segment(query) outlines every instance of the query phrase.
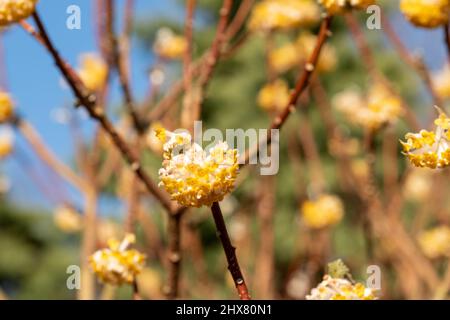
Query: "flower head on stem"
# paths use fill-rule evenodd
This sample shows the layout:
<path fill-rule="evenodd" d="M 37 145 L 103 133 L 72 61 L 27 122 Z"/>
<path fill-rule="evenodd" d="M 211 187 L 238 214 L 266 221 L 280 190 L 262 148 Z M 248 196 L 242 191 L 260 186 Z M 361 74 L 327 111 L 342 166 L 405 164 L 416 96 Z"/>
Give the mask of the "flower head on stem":
<path fill-rule="evenodd" d="M 422 130 L 418 133 L 407 133 L 405 136 L 406 141 L 400 141 L 403 147 L 403 153 L 405 154 L 412 164 L 418 167 L 427 167 L 433 169 L 447 167 L 450 163 L 450 150 L 449 146 L 450 140 L 450 135 L 449 131 L 450 125 L 450 119 L 441 109 L 437 108 L 440 115 L 434 122 L 436 126 L 435 132 L 431 132 L 426 130 Z"/>
<path fill-rule="evenodd" d="M 239 167 L 237 162 L 238 154 L 237 150 L 229 148 L 227 142 L 220 142 L 209 150 L 209 152 L 204 151 L 198 144 L 192 143 L 190 134 L 185 132 L 181 133 L 174 133 L 160 128 L 157 132 L 158 138 L 164 142 L 163 167 L 159 170 L 160 181 L 160 186 L 164 187 L 171 196 L 172 200 L 177 201 L 180 205 L 193 207 L 210 206 L 215 202 L 221 201 L 225 195 L 229 193 L 233 190 Z"/>
<path fill-rule="evenodd" d="M 29 17 L 33 13 L 35 9 L 36 4 L 39 0 L 0 0 L 0 27 L 5 27 L 18 22 Z"/>
<path fill-rule="evenodd" d="M 374 289 L 365 287 L 363 283 L 355 283 L 352 279 L 351 275 L 347 266 L 346 266 L 340 259 L 329 264 L 328 269 L 329 274 L 325 275 L 322 282 L 317 287 L 313 288 L 310 294 L 306 296 L 306 300 L 377 300 Z"/>

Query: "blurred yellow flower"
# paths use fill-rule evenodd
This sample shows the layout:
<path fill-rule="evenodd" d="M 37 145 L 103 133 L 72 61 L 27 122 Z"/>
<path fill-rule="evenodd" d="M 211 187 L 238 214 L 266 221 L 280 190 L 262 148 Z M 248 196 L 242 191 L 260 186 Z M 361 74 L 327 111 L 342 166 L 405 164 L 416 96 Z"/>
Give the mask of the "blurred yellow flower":
<path fill-rule="evenodd" d="M 249 29 L 253 31 L 267 31 L 277 29 L 287 29 L 299 27 L 307 27 L 316 24 L 320 19 L 320 9 L 314 1 L 310 0 L 263 0 L 255 5 L 251 14 L 248 25 Z"/>
<path fill-rule="evenodd" d="M 152 123 L 146 135 L 146 141 L 147 145 L 151 150 L 157 154 L 161 154 L 163 151 L 163 143 L 156 135 L 157 130 L 160 130 L 164 128 L 160 122 L 155 122 L 153 123 Z"/>
<path fill-rule="evenodd" d="M 432 80 L 433 86 L 436 92 L 441 98 L 442 99 L 446 99 L 450 98 L 450 66 L 446 65 L 442 70 L 434 74 L 433 73 Z"/>
<path fill-rule="evenodd" d="M 273 82 L 267 84 L 258 92 L 258 103 L 260 107 L 269 112 L 282 110 L 287 107 L 290 97 L 290 93 L 288 84 L 282 79 L 278 79 Z"/>
<path fill-rule="evenodd" d="M 404 197 L 412 201 L 424 201 L 429 198 L 430 194 L 431 194 L 433 181 L 432 180 L 432 175 L 433 171 L 425 170 L 421 170 L 417 168 L 413 168 L 407 176 L 404 186 L 403 191 Z"/>
<path fill-rule="evenodd" d="M 450 6 L 450 2 L 447 0 L 401 0 L 400 5 L 400 10 L 409 21 L 413 24 L 420 27 L 429 28 L 435 28 L 444 25 L 449 22 Z"/>
<path fill-rule="evenodd" d="M 34 12 L 36 3 L 39 1 L 37 0 L 0 0 L 0 27 L 4 27 L 20 21 L 27 18 Z"/>
<path fill-rule="evenodd" d="M 187 40 L 182 36 L 176 35 L 171 29 L 167 28 L 162 28 L 157 31 L 156 36 L 155 42 L 153 48 L 154 52 L 159 56 L 166 59 L 178 59 L 182 58 L 187 49 L 188 45 Z"/>
<path fill-rule="evenodd" d="M 161 275 L 155 270 L 150 268 L 144 268 L 139 276 L 138 281 L 139 294 L 148 299 L 162 299 L 163 297 L 161 293 L 162 283 Z"/>
<path fill-rule="evenodd" d="M 419 133 L 407 133 L 405 136 L 406 142 L 400 141 L 403 147 L 403 153 L 405 154 L 412 164 L 418 167 L 427 167 L 433 169 L 447 167 L 450 163 L 450 150 L 449 146 L 450 140 L 450 133 L 448 130 L 450 127 L 450 120 L 445 113 L 440 110 L 440 114 L 439 118 L 435 120 L 436 130 L 435 132 L 430 132 L 422 129 Z"/>
<path fill-rule="evenodd" d="M 333 102 L 335 108 L 344 114 L 349 121 L 355 124 L 374 130 L 378 129 L 382 126 L 389 123 L 394 123 L 403 113 L 402 105 L 400 100 L 381 84 L 376 84 L 369 90 L 366 100 L 357 90 L 351 89 L 342 92 L 334 97 Z"/>
<path fill-rule="evenodd" d="M 124 235 L 123 230 L 119 224 L 114 221 L 110 219 L 102 219 L 98 222 L 97 233 L 97 239 L 100 246 L 106 246 L 108 243 L 109 239 L 118 239 L 123 237 Z"/>
<path fill-rule="evenodd" d="M 74 233 L 78 232 L 82 229 L 83 223 L 82 216 L 73 208 L 69 206 L 65 205 L 57 208 L 54 213 L 54 222 L 57 227 L 62 231 L 68 233 Z"/>
<path fill-rule="evenodd" d="M 2 123 L 6 121 L 13 115 L 14 109 L 14 103 L 12 99 L 8 93 L 1 91 L 0 92 L 0 123 Z"/>
<path fill-rule="evenodd" d="M 104 61 L 99 57 L 96 54 L 88 53 L 81 56 L 81 60 L 80 67 L 78 71 L 78 75 L 87 89 L 91 91 L 97 91 L 103 88 L 107 80 L 108 72 L 108 67 Z"/>
<path fill-rule="evenodd" d="M 193 207 L 210 206 L 215 202 L 221 201 L 225 195 L 231 192 L 234 187 L 234 183 L 238 173 L 239 167 L 237 161 L 238 153 L 236 149 L 229 149 L 227 142 L 220 142 L 210 149 L 209 152 L 204 151 L 201 146 L 191 141 L 192 139 L 188 133 L 174 133 L 161 129 L 157 131 L 157 135 L 164 143 L 164 156 L 163 167 L 159 170 L 160 184 L 171 196 L 172 200 L 177 201 L 180 205 Z"/>
<path fill-rule="evenodd" d="M 329 72 L 334 70 L 337 64 L 337 56 L 335 48 L 329 44 L 325 44 L 322 48 L 318 62 L 316 68 L 318 72 Z M 306 62 L 309 58 L 313 52 L 317 41 L 317 36 L 308 32 L 302 32 L 297 39 L 296 43 L 301 59 Z"/>
<path fill-rule="evenodd" d="M 367 288 L 361 283 L 352 284 L 349 280 L 345 279 L 338 278 L 334 278 L 329 275 L 325 275 L 322 282 L 315 288 L 313 288 L 310 294 L 306 296 L 306 300 L 376 300 L 375 289 Z"/>
<path fill-rule="evenodd" d="M 302 204 L 301 208 L 301 212 L 303 220 L 306 226 L 313 229 L 319 229 L 332 226 L 338 223 L 342 220 L 344 213 L 344 208 L 341 200 L 337 196 L 331 195 L 320 195 L 317 200 L 311 201 L 313 200 L 306 201 Z"/>
<path fill-rule="evenodd" d="M 114 239 L 108 241 L 109 248 L 96 251 L 89 259 L 92 268 L 97 276 L 102 282 L 114 285 L 120 285 L 125 283 L 132 284 L 136 277 L 142 270 L 145 263 L 145 255 L 134 249 L 128 249 L 129 245 L 135 243 L 135 236 L 132 234 L 127 234 L 121 243 Z"/>
<path fill-rule="evenodd" d="M 0 159 L 2 159 L 6 157 L 12 153 L 13 149 L 13 138 L 12 133 L 4 131 L 6 132 L 1 131 L 0 134 Z"/>
<path fill-rule="evenodd" d="M 358 179 L 364 180 L 368 178 L 370 173 L 370 169 L 369 165 L 365 159 L 358 158 L 351 161 L 350 166 L 353 173 Z"/>
<path fill-rule="evenodd" d="M 288 43 L 273 50 L 269 53 L 268 58 L 268 62 L 272 70 L 277 73 L 282 73 L 288 71 L 294 67 L 299 66 L 301 59 L 298 49 L 296 45 L 292 43 Z"/>
<path fill-rule="evenodd" d="M 319 4 L 320 4 L 325 8 L 328 13 L 334 15 L 343 13 L 348 10 L 353 9 L 365 9 L 369 6 L 376 3 L 376 0 L 318 0 Z"/>
<path fill-rule="evenodd" d="M 428 258 L 450 257 L 450 228 L 446 226 L 439 226 L 421 233 L 418 238 L 418 242 L 423 252 Z"/>

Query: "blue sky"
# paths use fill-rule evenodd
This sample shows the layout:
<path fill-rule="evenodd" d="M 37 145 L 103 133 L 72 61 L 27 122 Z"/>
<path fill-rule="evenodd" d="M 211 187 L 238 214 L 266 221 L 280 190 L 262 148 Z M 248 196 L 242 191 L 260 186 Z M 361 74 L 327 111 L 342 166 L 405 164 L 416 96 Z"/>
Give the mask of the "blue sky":
<path fill-rule="evenodd" d="M 38 130 L 46 141 L 58 155 L 68 163 L 72 160 L 73 149 L 69 130 L 64 126 L 55 122 L 52 116 L 53 111 L 73 102 L 71 91 L 61 87 L 61 77 L 45 50 L 39 45 L 18 26 L 9 29 L 2 38 L 5 55 L 5 62 L 8 88 L 18 104 L 19 110 Z M 61 53 L 72 65 L 77 66 L 79 53 L 96 51 L 95 33 L 93 27 L 93 14 L 94 0 L 61 0 L 55 1 L 41 0 L 38 9 L 50 33 L 51 37 Z M 431 31 L 414 28 L 399 15 L 396 15 L 394 21 L 395 28 L 411 50 L 422 48 L 427 62 L 431 69 L 441 68 L 446 54 L 443 44 L 441 30 Z M 12 199 L 19 204 L 28 206 L 33 205 L 48 206 L 53 204 L 46 200 L 22 170 L 15 160 L 11 159 L 0 165 L 0 172 L 7 173 L 12 182 Z M 137 19 L 148 19 L 163 15 L 183 19 L 183 10 L 174 1 L 162 1 L 136 0 Z M 152 57 L 146 56 L 142 50 L 132 50 L 132 78 L 134 94 L 141 98 L 147 89 L 146 71 L 150 65 Z M 82 13 L 82 30 L 66 29 L 67 7 L 73 4 L 79 5 Z M 31 159 L 36 160 L 19 136 L 17 142 L 19 153 L 25 152 Z M 42 179 L 53 181 L 49 172 L 41 172 Z M 116 203 L 104 200 L 104 205 L 115 209 Z M 112 93 L 112 101 L 119 101 L 117 90 Z M 90 120 L 85 120 L 84 129 L 89 130 Z M 118 0 L 121 9 L 125 0 Z"/>
<path fill-rule="evenodd" d="M 43 48 L 19 27 L 15 26 L 7 30 L 2 38 L 5 60 L 7 86 L 18 106 L 18 110 L 39 132 L 43 138 L 57 155 L 68 163 L 73 159 L 73 147 L 70 132 L 67 127 L 56 122 L 53 115 L 55 111 L 71 104 L 73 100 L 71 91 L 63 88 L 60 74 Z M 94 21 L 93 12 L 95 1 L 87 0 L 61 0 L 55 1 L 41 0 L 38 6 L 38 10 L 53 40 L 63 57 L 73 66 L 77 66 L 80 53 L 97 51 L 94 27 Z M 40 192 L 18 164 L 15 157 L 0 164 L 0 173 L 7 173 L 12 183 L 11 197 L 15 202 L 25 206 L 32 206 L 36 204 L 43 206 L 53 205 Z M 183 11 L 174 1 L 159 1 L 135 0 L 135 10 L 138 19 L 150 19 L 154 17 L 163 15 L 180 19 L 184 16 Z M 153 59 L 141 50 L 132 50 L 132 80 L 134 93 L 137 98 L 142 97 L 147 89 L 146 73 Z M 78 5 L 81 10 L 82 30 L 70 30 L 66 27 L 67 7 L 73 4 Z M 24 154 L 34 162 L 36 159 L 20 136 L 16 136 L 17 152 L 23 158 Z M 119 101 L 119 96 L 116 82 L 111 97 L 112 102 Z M 54 176 L 46 171 L 41 173 L 41 179 L 55 181 Z M 91 121 L 86 119 L 83 127 L 85 131 L 89 132 Z M 120 15 L 125 1 L 119 0 L 117 14 Z M 76 193 L 71 192 L 73 197 Z"/>

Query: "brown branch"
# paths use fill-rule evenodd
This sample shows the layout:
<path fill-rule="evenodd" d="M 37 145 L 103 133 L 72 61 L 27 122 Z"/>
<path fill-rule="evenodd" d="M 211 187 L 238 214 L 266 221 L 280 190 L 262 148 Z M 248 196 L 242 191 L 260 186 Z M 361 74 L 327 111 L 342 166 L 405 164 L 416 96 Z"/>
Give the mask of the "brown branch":
<path fill-rule="evenodd" d="M 227 39 L 228 40 L 235 36 L 240 30 L 245 22 L 247 17 L 251 10 L 254 2 L 256 1 L 254 0 L 243 0 L 231 23 L 230 23 L 225 35 Z"/>
<path fill-rule="evenodd" d="M 256 255 L 256 263 L 253 281 L 255 285 L 254 291 L 258 299 L 273 299 L 275 292 L 275 237 L 274 224 L 276 184 L 275 176 L 262 176 L 258 185 L 257 196 L 257 211 L 259 226 L 259 240 L 258 249 Z"/>
<path fill-rule="evenodd" d="M 12 123 L 21 133 L 36 153 L 41 159 L 44 162 L 57 173 L 81 192 L 83 192 L 89 188 L 89 187 L 82 178 L 79 177 L 71 168 L 67 166 L 57 158 L 51 150 L 49 150 L 38 133 L 33 127 L 30 123 L 21 118 L 16 118 Z"/>
<path fill-rule="evenodd" d="M 445 24 L 443 28 L 444 28 L 444 40 L 446 47 L 448 55 L 448 61 L 450 65 L 450 24 Z"/>
<path fill-rule="evenodd" d="M 248 289 L 241 271 L 235 251 L 236 250 L 231 243 L 223 216 L 220 207 L 219 203 L 214 202 L 211 208 L 212 213 L 215 223 L 217 232 L 222 244 L 226 257 L 228 264 L 228 270 L 229 270 L 234 282 L 241 300 L 251 300 Z"/>
<path fill-rule="evenodd" d="M 311 126 L 310 121 L 305 113 L 300 119 L 298 135 L 305 157 L 309 170 L 309 178 L 311 189 L 315 196 L 319 195 L 326 190 L 326 180 L 324 171 L 317 144 L 314 138 L 314 132 Z"/>
<path fill-rule="evenodd" d="M 267 137 L 263 142 L 246 151 L 243 157 L 242 162 L 240 160 L 241 166 L 246 165 L 253 156 L 256 155 L 260 147 L 264 147 L 271 143 L 272 136 L 270 135 L 271 130 L 281 129 L 284 124 L 290 115 L 292 113 L 296 110 L 296 106 L 299 98 L 308 86 L 311 76 L 315 69 L 323 46 L 328 38 L 331 34 L 330 27 L 332 20 L 332 16 L 326 16 L 322 22 L 315 47 L 304 68 L 303 72 L 297 82 L 295 88 L 292 92 L 288 103 L 284 110 L 277 116 L 275 118 L 269 128 Z"/>
<path fill-rule="evenodd" d="M 184 54 L 183 65 L 183 84 L 184 88 L 185 96 L 183 103 L 183 107 L 181 115 L 181 123 L 183 127 L 191 129 L 192 125 L 195 120 L 194 101 L 194 94 L 192 90 L 192 60 L 193 38 L 193 25 L 196 1 L 197 0 L 188 0 L 186 7 L 185 35 L 185 37 L 188 45 Z"/>
<path fill-rule="evenodd" d="M 383 29 L 387 37 L 402 59 L 405 62 L 414 69 L 421 78 L 428 90 L 432 98 L 435 105 L 440 106 L 442 105 L 442 100 L 436 92 L 434 88 L 430 74 L 422 58 L 420 57 L 416 57 L 410 53 L 406 46 L 403 43 L 395 31 L 388 18 L 382 18 L 382 23 Z"/>
<path fill-rule="evenodd" d="M 97 192 L 92 189 L 86 192 L 85 196 L 84 229 L 82 241 L 81 256 L 80 258 L 81 262 L 81 288 L 78 293 L 79 300 L 90 300 L 94 299 L 95 283 L 93 274 L 90 270 L 89 263 L 89 258 L 95 249 L 96 239 L 96 223 L 97 201 Z"/>
<path fill-rule="evenodd" d="M 128 38 L 129 34 L 128 33 L 124 33 L 120 42 L 114 30 L 115 1 L 111 0 L 106 0 L 106 8 L 109 24 L 107 27 L 107 33 L 112 50 L 112 63 L 117 72 L 124 99 L 124 103 L 129 114 L 133 122 L 134 127 L 139 134 L 143 134 L 144 128 L 139 118 L 129 82 L 129 76 L 128 59 L 129 61 L 128 51 L 124 49 L 124 44 L 129 42 Z M 130 6 L 130 2 L 128 2 L 126 7 Z M 130 11 L 132 9 L 128 8 L 126 11 Z M 129 20 L 127 23 L 130 24 Z"/>
<path fill-rule="evenodd" d="M 405 119 L 410 127 L 415 131 L 420 130 L 420 125 L 418 120 L 412 109 L 396 91 L 393 87 L 392 84 L 377 67 L 375 58 L 362 30 L 357 20 L 350 12 L 345 15 L 345 20 L 355 42 L 362 57 L 362 60 L 369 73 L 375 81 L 380 81 L 390 93 L 396 97 L 401 101 L 402 107 L 405 111 Z"/>
<path fill-rule="evenodd" d="M 183 79 L 174 83 L 170 88 L 166 94 L 156 105 L 149 114 L 147 118 L 149 123 L 160 120 L 176 102 L 178 98 L 183 92 L 184 85 Z M 221 49 L 222 52 L 219 58 L 223 59 L 231 57 L 245 42 L 248 38 L 249 33 L 245 33 L 235 44 L 228 48 L 224 49 L 224 45 Z M 196 61 L 192 63 L 192 75 L 193 77 L 197 76 L 205 64 L 210 51 L 207 51 Z M 240 15 L 237 14 L 231 23 L 229 28 L 233 28 L 234 31 L 226 33 L 227 40 L 231 39 L 239 29 L 245 21 L 245 19 L 241 19 L 239 28 L 237 28 L 238 24 L 234 20 L 240 19 Z"/>
<path fill-rule="evenodd" d="M 36 11 L 33 15 L 39 30 L 39 33 L 44 42 L 46 48 L 53 58 L 55 63 L 67 81 L 78 100 L 79 104 L 85 107 L 91 117 L 98 122 L 110 137 L 114 144 L 120 151 L 125 159 L 139 178 L 144 184 L 149 192 L 156 197 L 167 211 L 174 213 L 182 209 L 175 207 L 165 192 L 163 193 L 144 170 L 137 156 L 132 151 L 123 138 L 119 135 L 110 121 L 106 116 L 103 110 L 95 105 L 95 96 L 89 94 L 74 70 L 63 60 L 53 45 L 37 12 Z"/>
<path fill-rule="evenodd" d="M 213 73 L 221 54 L 221 49 L 226 39 L 226 28 L 228 23 L 228 19 L 231 12 L 231 8 L 234 0 L 224 0 L 222 6 L 220 10 L 220 18 L 217 26 L 216 35 L 211 46 L 211 48 L 206 59 L 206 63 L 200 76 L 199 83 L 203 90 L 208 83 Z"/>
<path fill-rule="evenodd" d="M 179 293 L 179 280 L 180 276 L 181 256 L 181 247 L 180 243 L 181 237 L 181 221 L 182 215 L 172 215 L 169 217 L 168 226 L 169 231 L 168 236 L 168 259 L 170 263 L 169 266 L 168 284 L 165 290 L 165 294 L 168 299 L 174 299 L 178 297 Z"/>

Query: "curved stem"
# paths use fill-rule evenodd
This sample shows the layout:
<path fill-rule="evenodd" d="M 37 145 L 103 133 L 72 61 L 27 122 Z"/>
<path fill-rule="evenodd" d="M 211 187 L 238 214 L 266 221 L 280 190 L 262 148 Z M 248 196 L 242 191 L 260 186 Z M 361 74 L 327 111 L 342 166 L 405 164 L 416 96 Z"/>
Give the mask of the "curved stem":
<path fill-rule="evenodd" d="M 169 266 L 169 272 L 168 283 L 165 294 L 168 299 L 174 299 L 178 297 L 179 293 L 179 280 L 180 276 L 181 256 L 180 244 L 181 242 L 181 219 L 182 215 L 171 215 L 169 218 L 169 227 L 168 225 L 169 233 L 168 235 L 169 239 L 169 245 L 168 243 L 169 250 L 168 254 Z"/>
<path fill-rule="evenodd" d="M 75 187 L 81 192 L 85 191 L 88 187 L 84 180 L 77 175 L 72 169 L 58 159 L 47 147 L 38 133 L 31 124 L 22 119 L 17 118 L 14 122 L 14 124 L 31 146 L 39 157 L 51 168 L 62 177 Z"/>
<path fill-rule="evenodd" d="M 76 73 L 61 57 L 51 41 L 45 28 L 37 12 L 33 12 L 33 17 L 37 25 L 39 32 L 38 34 L 28 31 L 45 46 L 54 60 L 55 63 L 60 70 L 73 92 L 76 96 L 80 105 L 84 106 L 92 118 L 97 121 L 109 136 L 117 148 L 150 193 L 155 196 L 169 213 L 176 213 L 182 209 L 174 205 L 166 193 L 163 192 L 145 171 L 137 156 L 132 151 L 126 142 L 118 133 L 111 122 L 106 116 L 103 110 L 95 104 L 95 97 L 88 92 Z"/>
<path fill-rule="evenodd" d="M 265 138 L 263 142 L 246 151 L 243 157 L 239 162 L 242 166 L 246 165 L 253 156 L 257 154 L 260 146 L 265 146 L 271 143 L 272 136 L 270 132 L 272 130 L 281 129 L 281 128 L 287 120 L 291 113 L 295 111 L 298 100 L 309 84 L 310 79 L 316 67 L 322 49 L 325 43 L 327 38 L 331 35 L 330 28 L 332 20 L 332 16 L 327 16 L 322 22 L 315 47 L 305 66 L 302 74 L 298 80 L 287 105 L 284 110 L 277 116 L 275 118 L 269 128 L 267 137 Z"/>
<path fill-rule="evenodd" d="M 215 223 L 217 232 L 222 244 L 226 257 L 228 264 L 228 270 L 229 270 L 234 282 L 241 300 L 251 300 L 243 275 L 241 271 L 235 251 L 237 250 L 231 243 L 231 242 L 226 226 L 220 207 L 219 203 L 214 202 L 211 208 L 212 213 Z"/>

